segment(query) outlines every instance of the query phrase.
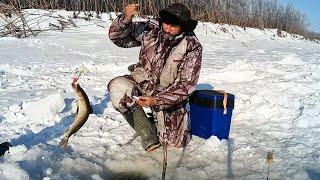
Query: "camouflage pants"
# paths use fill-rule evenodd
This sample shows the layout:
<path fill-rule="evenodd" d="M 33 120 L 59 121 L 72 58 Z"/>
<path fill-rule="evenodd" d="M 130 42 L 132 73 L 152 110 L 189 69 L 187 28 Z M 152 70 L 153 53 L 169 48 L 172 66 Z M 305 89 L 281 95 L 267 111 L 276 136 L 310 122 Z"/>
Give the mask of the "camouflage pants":
<path fill-rule="evenodd" d="M 130 76 L 122 76 L 114 78 L 109 84 L 108 87 L 110 93 L 110 97 L 113 107 L 122 113 L 122 114 L 129 124 L 136 132 L 141 138 L 143 148 L 148 151 L 148 149 L 159 144 L 159 139 L 157 133 L 157 129 L 155 123 L 150 119 L 146 115 L 142 107 L 137 107 L 134 102 L 132 98 L 134 96 L 139 96 L 139 89 L 136 84 L 135 81 L 130 78 Z"/>
<path fill-rule="evenodd" d="M 141 91 L 137 84 L 131 77 L 126 75 L 127 76 L 120 76 L 113 79 L 109 82 L 108 86 L 108 90 L 110 94 L 111 103 L 116 110 L 122 113 L 124 113 L 131 109 L 134 105 L 135 103 L 133 99 L 131 98 L 134 96 L 139 96 L 141 95 Z"/>

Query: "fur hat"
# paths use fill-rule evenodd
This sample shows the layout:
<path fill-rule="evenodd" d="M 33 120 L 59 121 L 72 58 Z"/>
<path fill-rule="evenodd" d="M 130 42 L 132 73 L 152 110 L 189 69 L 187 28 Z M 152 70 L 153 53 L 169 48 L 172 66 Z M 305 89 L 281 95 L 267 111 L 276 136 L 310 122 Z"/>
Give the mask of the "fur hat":
<path fill-rule="evenodd" d="M 197 21 L 191 19 L 191 15 L 190 11 L 187 7 L 180 3 L 176 3 L 169 5 L 167 8 L 160 10 L 159 15 L 160 19 L 159 20 L 161 25 L 164 22 L 169 24 L 180 25 L 182 29 L 183 32 L 191 32 L 195 29 L 197 25 Z"/>

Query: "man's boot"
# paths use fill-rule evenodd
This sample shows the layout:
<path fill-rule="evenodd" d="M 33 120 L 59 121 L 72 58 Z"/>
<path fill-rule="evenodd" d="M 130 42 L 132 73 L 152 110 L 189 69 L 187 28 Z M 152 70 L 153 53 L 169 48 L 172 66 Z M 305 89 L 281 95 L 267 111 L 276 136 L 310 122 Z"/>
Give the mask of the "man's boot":
<path fill-rule="evenodd" d="M 147 151 L 150 151 L 160 146 L 159 140 L 157 136 L 157 130 L 155 124 L 149 120 L 144 111 L 142 107 L 138 107 L 131 112 L 129 111 L 123 114 L 125 118 L 130 125 L 137 133 L 141 138 L 142 140 L 142 144 L 143 148 Z"/>

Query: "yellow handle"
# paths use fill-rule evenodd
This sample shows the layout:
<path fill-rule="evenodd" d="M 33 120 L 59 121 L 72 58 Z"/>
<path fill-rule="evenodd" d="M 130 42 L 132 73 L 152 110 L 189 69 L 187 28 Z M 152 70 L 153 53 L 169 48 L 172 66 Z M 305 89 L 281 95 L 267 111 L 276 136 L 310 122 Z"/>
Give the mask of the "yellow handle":
<path fill-rule="evenodd" d="M 224 94 L 223 105 L 224 109 L 223 113 L 224 115 L 227 114 L 227 103 L 228 97 L 227 93 L 223 90 L 218 90 L 216 91 L 222 94 Z"/>

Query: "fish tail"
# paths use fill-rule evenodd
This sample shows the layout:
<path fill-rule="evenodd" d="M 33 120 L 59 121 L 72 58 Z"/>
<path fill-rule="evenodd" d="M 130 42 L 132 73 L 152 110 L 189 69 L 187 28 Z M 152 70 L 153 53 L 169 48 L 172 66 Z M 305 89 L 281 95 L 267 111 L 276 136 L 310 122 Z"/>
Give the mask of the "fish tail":
<path fill-rule="evenodd" d="M 68 141 L 69 138 L 65 137 L 60 141 L 59 145 L 60 147 L 65 148 L 67 147 Z"/>

